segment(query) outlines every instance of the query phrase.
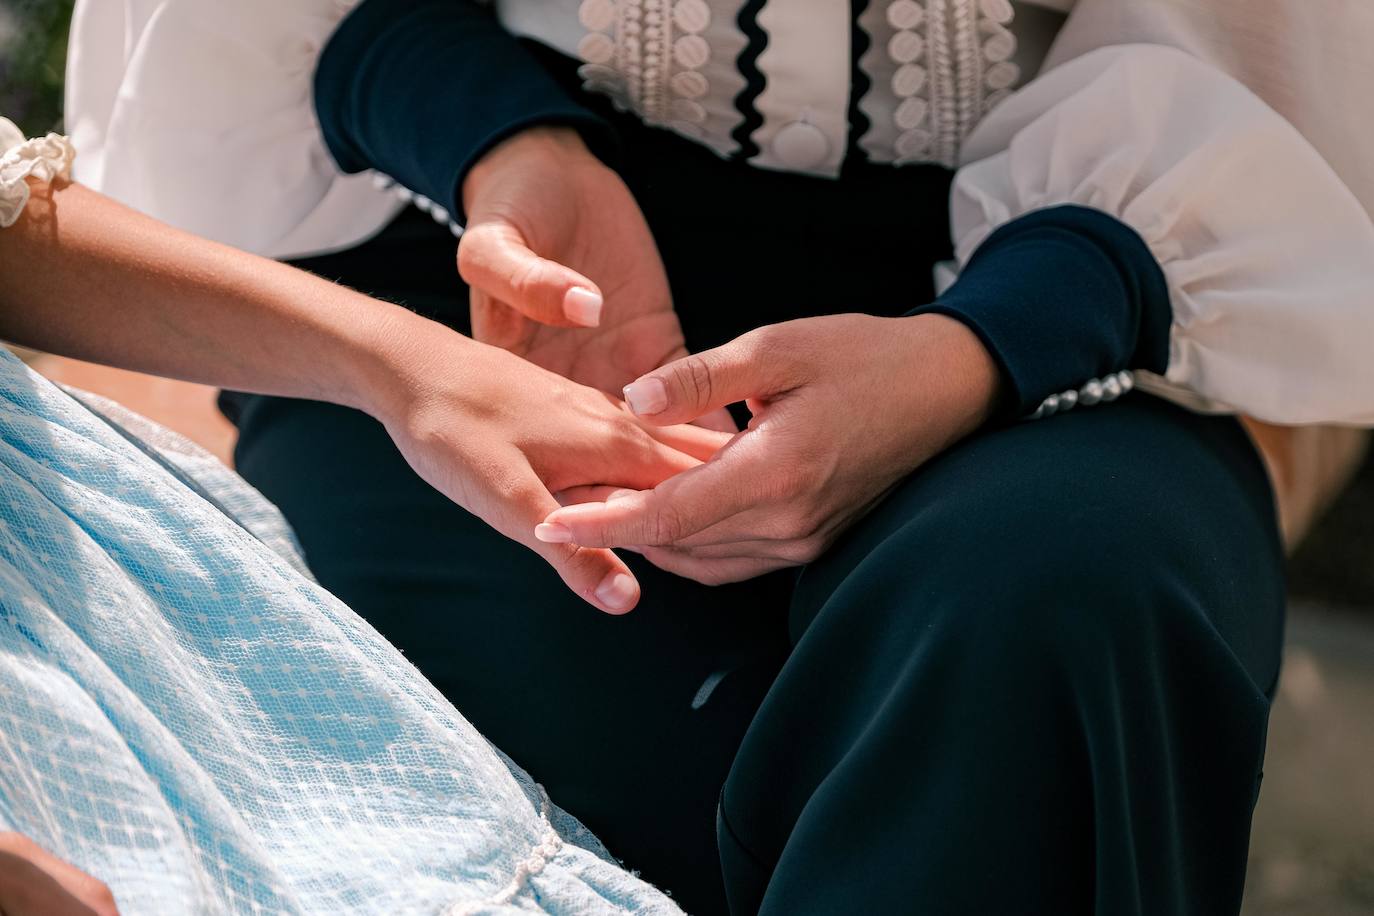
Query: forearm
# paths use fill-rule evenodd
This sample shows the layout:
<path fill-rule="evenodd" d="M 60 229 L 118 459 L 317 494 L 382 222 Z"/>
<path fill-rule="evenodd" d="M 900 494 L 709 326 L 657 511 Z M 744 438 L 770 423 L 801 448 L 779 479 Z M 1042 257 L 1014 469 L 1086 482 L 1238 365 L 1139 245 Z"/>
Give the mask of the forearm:
<path fill-rule="evenodd" d="M 430 324 L 400 307 L 391 306 L 293 268 L 180 232 L 74 183 L 37 188 L 19 222 L 0 234 L 0 338 L 58 354 L 144 372 L 240 390 L 329 401 L 378 412 L 387 365 L 401 359 L 404 347 L 413 345 L 413 324 Z"/>

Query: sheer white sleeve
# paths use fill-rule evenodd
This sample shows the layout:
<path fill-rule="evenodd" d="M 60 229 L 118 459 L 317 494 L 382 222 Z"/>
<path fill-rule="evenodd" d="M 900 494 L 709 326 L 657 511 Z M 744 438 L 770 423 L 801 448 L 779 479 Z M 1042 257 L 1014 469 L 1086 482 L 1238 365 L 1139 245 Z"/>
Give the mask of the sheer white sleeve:
<path fill-rule="evenodd" d="M 0 116 L 0 228 L 8 228 L 16 222 L 30 198 L 31 191 L 27 180 L 31 177 L 43 182 L 69 177 L 75 153 L 72 145 L 66 137 L 53 133 L 27 140 L 15 124 Z"/>
<path fill-rule="evenodd" d="M 66 120 L 73 140 L 83 152 L 77 179 L 152 216 L 197 234 L 269 256 L 287 257 L 351 247 L 383 227 L 404 204 L 392 193 L 379 187 L 371 174 L 342 175 L 327 152 L 313 111 L 312 78 L 319 51 L 357 0 L 157 0 L 77 0 L 68 63 Z"/>
<path fill-rule="evenodd" d="M 952 221 L 959 262 L 964 263 L 995 228 L 1035 209 L 1072 203 L 1106 211 L 1136 230 L 1156 255 L 1168 283 L 1173 314 L 1168 371 L 1163 378 L 1140 373 L 1139 385 L 1203 410 L 1235 410 L 1275 423 L 1374 423 L 1374 224 L 1349 186 L 1299 130 L 1238 80 L 1190 53 L 1160 44 L 1107 45 L 1062 61 L 992 111 L 967 141 L 953 194 Z M 1071 19 L 1065 38 L 1088 46 Z M 1140 6 L 1192 5 L 1140 1 Z M 1073 14 L 1094 10 L 1087 0 Z"/>

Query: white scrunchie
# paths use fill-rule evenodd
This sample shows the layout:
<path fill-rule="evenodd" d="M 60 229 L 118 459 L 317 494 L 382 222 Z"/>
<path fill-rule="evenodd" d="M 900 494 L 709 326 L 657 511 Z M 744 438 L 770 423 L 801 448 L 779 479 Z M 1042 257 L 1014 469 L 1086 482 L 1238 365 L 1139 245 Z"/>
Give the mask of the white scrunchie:
<path fill-rule="evenodd" d="M 69 177 L 76 151 L 66 136 L 50 133 L 43 137 L 26 140 L 23 134 L 12 121 L 0 116 L 0 228 L 8 228 L 17 221 L 30 197 L 30 189 L 26 179 L 32 176 L 43 182 Z"/>

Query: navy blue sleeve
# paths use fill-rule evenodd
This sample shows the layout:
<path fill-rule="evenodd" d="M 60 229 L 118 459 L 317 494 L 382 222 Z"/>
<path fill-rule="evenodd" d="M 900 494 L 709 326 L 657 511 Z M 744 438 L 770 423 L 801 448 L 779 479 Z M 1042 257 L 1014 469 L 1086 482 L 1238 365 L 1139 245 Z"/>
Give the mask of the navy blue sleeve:
<path fill-rule="evenodd" d="M 347 173 L 376 169 L 456 214 L 461 214 L 461 183 L 469 168 L 491 147 L 527 126 L 552 124 L 574 126 L 596 154 L 606 157 L 616 142 L 610 125 L 576 102 L 515 37 L 504 30 L 489 11 L 465 0 L 364 0 L 339 26 L 320 55 L 314 79 L 315 106 L 326 145 L 340 168 Z"/>
<path fill-rule="evenodd" d="M 1164 273 L 1143 239 L 1131 228 L 1102 211 L 1076 206 L 1061 206 L 1032 212 L 999 228 L 977 250 L 954 285 L 935 301 L 910 313 L 939 313 L 958 319 L 976 333 L 1001 369 L 1006 391 L 1003 413 L 1019 417 L 1033 412 L 1046 397 L 1125 369 L 1141 369 L 1161 374 L 1167 369 L 1172 311 Z"/>

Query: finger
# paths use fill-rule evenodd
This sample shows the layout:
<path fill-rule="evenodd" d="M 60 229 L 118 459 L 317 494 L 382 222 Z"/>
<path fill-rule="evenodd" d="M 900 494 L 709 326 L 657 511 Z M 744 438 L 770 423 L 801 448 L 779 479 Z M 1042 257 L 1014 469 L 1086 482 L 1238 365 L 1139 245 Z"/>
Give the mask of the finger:
<path fill-rule="evenodd" d="M 565 506 L 596 502 L 601 503 L 638 492 L 630 489 L 606 485 L 572 486 L 552 494 L 560 506 Z"/>
<path fill-rule="evenodd" d="M 784 342 L 778 338 L 786 333 L 777 325 L 748 333 L 720 347 L 683 357 L 648 373 L 624 388 L 624 399 L 634 413 L 657 424 L 668 424 L 688 422 L 747 398 L 769 397 L 787 388 L 791 365 Z"/>
<path fill-rule="evenodd" d="M 656 440 L 666 446 L 694 457 L 701 461 L 707 461 L 729 444 L 738 432 L 737 430 L 719 431 L 695 425 L 682 424 L 678 425 L 661 427 L 644 425 L 646 432 Z"/>
<path fill-rule="evenodd" d="M 747 580 L 790 565 L 782 562 L 752 559 L 700 559 L 668 548 L 654 547 L 644 547 L 640 551 L 644 557 L 660 569 L 708 585 L 720 585 Z"/>
<path fill-rule="evenodd" d="M 565 327 L 593 327 L 599 324 L 603 300 L 601 292 L 592 281 L 572 269 L 534 253 L 514 226 L 503 223 L 484 223 L 469 228 L 461 238 L 458 250 L 458 272 L 469 285 L 504 303 L 532 320 L 543 324 Z"/>
<path fill-rule="evenodd" d="M 531 548 L 553 566 L 567 586 L 590 604 L 607 613 L 622 614 L 632 610 L 640 596 L 639 585 L 625 563 L 610 550 L 585 547 L 566 542 L 557 544 L 534 537 L 535 526 L 559 505 L 532 472 L 504 488 L 508 510 L 492 525 L 504 534 Z"/>
<path fill-rule="evenodd" d="M 734 434 L 740 430 L 729 410 L 723 407 L 703 416 L 694 421 L 695 425 L 708 429 Z"/>
<path fill-rule="evenodd" d="M 756 499 L 747 483 L 748 475 L 738 473 L 727 448 L 715 460 L 667 479 L 652 490 L 632 493 L 606 503 L 568 506 L 550 514 L 539 527 L 539 538 L 557 543 L 574 543 L 589 547 L 634 546 L 659 546 L 671 544 L 713 525 L 750 507 Z"/>

